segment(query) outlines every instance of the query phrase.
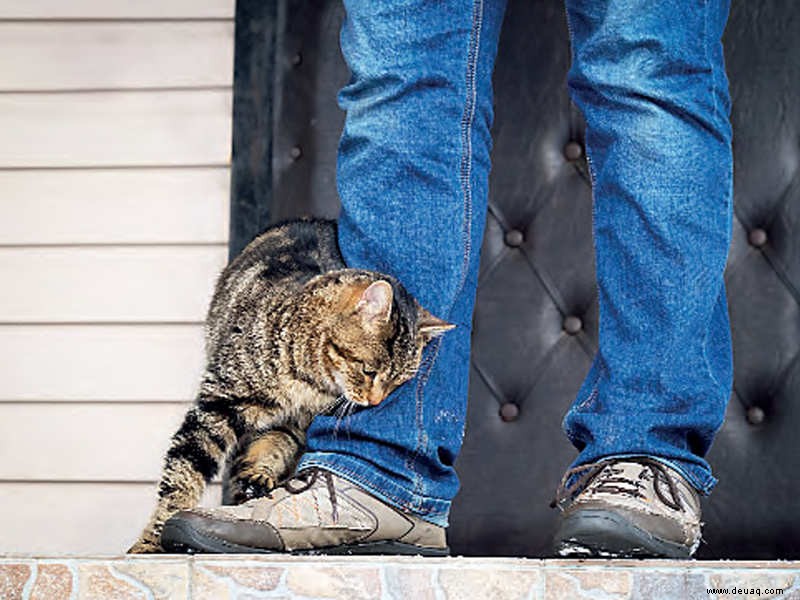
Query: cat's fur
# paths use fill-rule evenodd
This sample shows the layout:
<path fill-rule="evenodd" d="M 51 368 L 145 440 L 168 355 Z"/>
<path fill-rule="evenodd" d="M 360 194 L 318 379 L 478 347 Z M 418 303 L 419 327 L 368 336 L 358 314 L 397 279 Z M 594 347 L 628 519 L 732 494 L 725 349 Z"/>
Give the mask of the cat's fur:
<path fill-rule="evenodd" d="M 345 400 L 362 406 L 377 405 L 395 388 L 415 375 L 425 343 L 454 326 L 431 315 L 392 277 L 373 272 L 346 268 L 338 248 L 335 221 L 299 220 L 272 227 L 254 240 L 220 275 L 206 320 L 206 367 L 197 400 L 172 438 L 158 489 L 158 502 L 149 523 L 129 553 L 160 552 L 159 535 L 164 522 L 175 512 L 195 507 L 208 481 L 213 478 L 226 457 L 233 455 L 229 486 L 237 502 L 266 493 L 292 472 L 305 441 L 305 431 L 314 416 Z"/>

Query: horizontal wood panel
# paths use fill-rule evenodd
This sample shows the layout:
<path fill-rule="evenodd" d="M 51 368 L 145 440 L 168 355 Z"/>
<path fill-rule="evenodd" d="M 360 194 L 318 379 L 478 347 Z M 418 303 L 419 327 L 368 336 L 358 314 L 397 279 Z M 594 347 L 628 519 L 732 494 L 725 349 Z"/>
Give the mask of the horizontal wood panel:
<path fill-rule="evenodd" d="M 158 404 L 24 404 L 0 404 L 0 480 L 62 480 L 91 481 L 156 481 L 160 475 L 162 463 L 171 436 L 177 429 L 190 403 Z"/>
<path fill-rule="evenodd" d="M 98 89 L 232 85 L 233 59 L 233 22 L 216 22 L 74 23 L 70 22 L 30 23 L 0 23 L 0 91 L 80 89 Z"/>
<path fill-rule="evenodd" d="M 205 363 L 203 325 L 71 326 L 67 325 L 25 326 L 0 326 L 0 401 L 61 401 L 78 400 L 101 401 L 187 401 L 192 399 L 197 391 Z"/>
<path fill-rule="evenodd" d="M 54 0 L 0 0 L 0 18 L 40 18 L 53 19 L 76 18 L 233 18 L 234 12 L 235 0 Z"/>
<path fill-rule="evenodd" d="M 0 322 L 179 322 L 204 320 L 215 282 L 227 259 L 227 248 L 223 246 L 198 246 L 143 247 L 24 248 L 0 247 L 0 274 L 4 281 L 14 281 L 0 296 Z"/>
<path fill-rule="evenodd" d="M 186 91 L 25 94 L 0 94 L 0 129 L 3 133 L 3 142 L 0 146 L 0 167 L 47 167 L 179 165 L 209 165 L 228 164 L 230 158 L 232 93 L 228 91 Z"/>
<path fill-rule="evenodd" d="M 201 242 L 226 243 L 228 239 L 230 174 L 226 167 L 211 169 L 151 169 L 75 171 L 67 170 L 39 171 L 0 171 L 0 244 L 137 243 L 166 243 Z"/>
<path fill-rule="evenodd" d="M 156 485 L 138 484 L 0 483 L 0 549 L 0 554 L 17 553 L 30 553 L 40 555 L 67 555 L 122 554 L 137 537 L 147 520 L 156 496 Z M 201 505 L 214 506 L 220 504 L 221 494 L 220 485 L 212 485 Z"/>

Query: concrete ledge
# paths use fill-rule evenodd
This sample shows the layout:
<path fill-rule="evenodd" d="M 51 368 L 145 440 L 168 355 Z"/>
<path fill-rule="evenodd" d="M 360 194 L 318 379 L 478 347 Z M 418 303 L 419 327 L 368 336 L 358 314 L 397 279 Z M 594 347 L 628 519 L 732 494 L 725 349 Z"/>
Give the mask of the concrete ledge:
<path fill-rule="evenodd" d="M 190 556 L 165 555 L 141 557 L 58 557 L 0 556 L 0 597 L 4 600 L 29 600 L 235 599 L 280 598 L 284 599 L 401 600 L 517 600 L 637 599 L 650 600 L 773 598 L 800 600 L 800 562 L 684 561 L 650 560 L 540 560 L 493 558 L 349 557 L 231 556 Z"/>

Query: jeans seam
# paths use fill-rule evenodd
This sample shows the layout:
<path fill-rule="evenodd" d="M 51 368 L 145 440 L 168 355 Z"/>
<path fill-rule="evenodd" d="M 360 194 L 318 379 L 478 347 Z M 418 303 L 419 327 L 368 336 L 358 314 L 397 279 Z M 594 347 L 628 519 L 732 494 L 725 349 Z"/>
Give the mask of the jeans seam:
<path fill-rule="evenodd" d="M 575 410 L 578 411 L 585 409 L 596 399 L 599 393 L 599 383 L 603 374 L 607 374 L 605 367 L 602 360 L 602 356 L 598 348 L 597 355 L 597 371 L 593 379 L 589 394 L 587 395 L 585 399 L 579 402 L 575 406 Z"/>
<path fill-rule="evenodd" d="M 415 424 L 417 432 L 417 441 L 414 452 L 409 456 L 406 462 L 406 468 L 411 473 L 413 482 L 413 493 L 415 497 L 421 497 L 423 494 L 423 478 L 421 478 L 414 468 L 414 463 L 427 442 L 425 433 L 423 408 L 424 404 L 423 390 L 430 376 L 431 371 L 436 359 L 441 343 L 441 339 L 436 339 L 434 348 L 428 355 L 420 374 L 415 391 Z"/>
<path fill-rule="evenodd" d="M 708 350 L 708 343 L 711 331 L 709 327 L 706 332 L 703 341 L 702 353 L 707 372 L 717 387 L 721 389 L 723 386 L 714 373 L 710 363 L 707 350 Z M 719 301 L 718 297 L 712 309 L 709 321 L 713 319 L 713 314 Z M 724 293 L 721 289 L 719 293 Z"/>
<path fill-rule="evenodd" d="M 480 35 L 483 17 L 483 0 L 473 1 L 472 24 L 468 48 L 465 81 L 466 93 L 464 109 L 461 122 L 462 152 L 459 177 L 464 199 L 464 221 L 462 229 L 463 248 L 464 248 L 461 273 L 459 283 L 456 289 L 456 297 L 463 288 L 467 276 L 471 252 L 472 190 L 471 184 L 472 168 L 472 137 L 477 101 L 477 64 L 480 51 Z M 450 308 L 450 312 L 455 302 L 455 297 Z"/>
<path fill-rule="evenodd" d="M 718 70 L 715 63 L 710 57 L 709 52 L 708 17 L 710 4 L 707 0 L 703 0 L 704 15 L 703 32 L 703 47 L 705 60 L 711 73 L 711 83 L 710 96 L 712 100 L 713 110 L 715 118 L 719 120 L 721 115 L 716 96 L 716 89 L 718 82 Z M 707 331 L 703 343 L 702 353 L 705 365 L 708 373 L 718 388 L 722 388 L 721 382 L 717 378 L 712 369 L 709 360 L 707 351 L 708 345 L 709 331 Z M 711 310 L 711 319 L 712 317 L 720 298 L 717 298 L 714 305 Z M 730 219 L 728 219 L 728 240 L 730 240 L 731 226 Z M 725 293 L 724 277 L 722 277 L 722 283 L 720 293 Z M 726 206 L 730 201 L 729 195 L 726 190 L 725 195 Z"/>
<path fill-rule="evenodd" d="M 472 135 L 476 110 L 477 88 L 477 65 L 480 52 L 480 37 L 483 21 L 484 0 L 473 0 L 471 27 L 467 50 L 465 74 L 465 102 L 461 120 L 461 132 L 462 150 L 459 168 L 459 179 L 464 202 L 464 220 L 462 228 L 462 262 L 459 282 L 455 289 L 453 298 L 446 312 L 449 317 L 466 282 L 472 250 L 471 238 L 472 232 L 472 189 L 471 185 L 472 169 Z M 420 498 L 423 494 L 423 478 L 414 470 L 414 463 L 427 444 L 424 428 L 424 402 L 423 391 L 435 363 L 441 343 L 438 339 L 435 348 L 430 359 L 418 380 L 415 393 L 416 401 L 416 425 L 418 434 L 415 449 L 406 462 L 407 470 L 411 473 L 414 484 L 414 495 Z"/>
<path fill-rule="evenodd" d="M 711 87 L 710 94 L 712 101 L 714 113 L 715 116 L 718 120 L 720 111 L 717 102 L 715 87 L 717 83 L 717 70 L 709 54 L 708 18 L 709 6 L 709 2 L 704 0 L 703 5 L 704 9 L 703 42 L 704 55 L 711 74 Z"/>

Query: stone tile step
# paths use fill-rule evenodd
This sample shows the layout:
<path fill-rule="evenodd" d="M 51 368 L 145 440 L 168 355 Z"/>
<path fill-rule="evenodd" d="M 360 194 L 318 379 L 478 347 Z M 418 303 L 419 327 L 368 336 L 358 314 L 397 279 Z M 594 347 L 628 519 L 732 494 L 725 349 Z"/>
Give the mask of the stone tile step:
<path fill-rule="evenodd" d="M 397 557 L 307 557 L 240 555 L 195 556 L 164 555 L 135 557 L 60 557 L 0 556 L 0 600 L 98 600 L 167 599 L 250 600 L 264 598 L 278 599 L 391 600 L 525 600 L 634 599 L 651 600 L 776 598 L 800 600 L 800 561 L 558 560 L 459 557 L 445 558 Z"/>

